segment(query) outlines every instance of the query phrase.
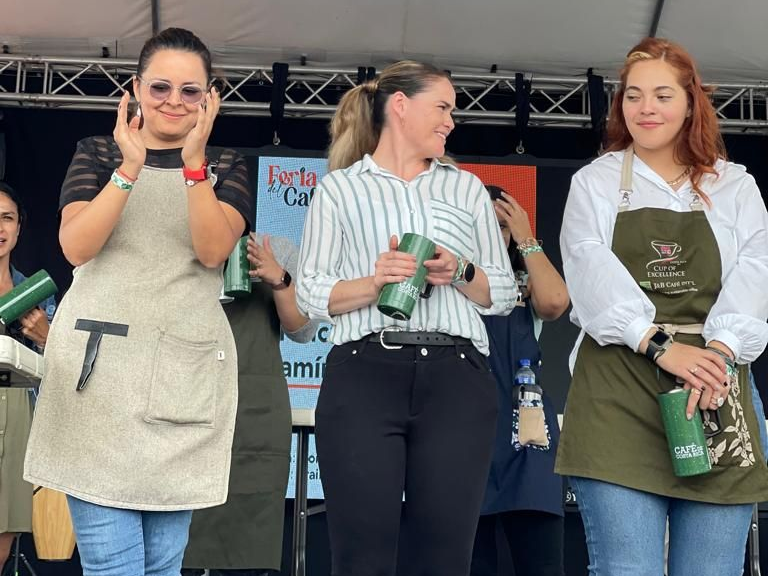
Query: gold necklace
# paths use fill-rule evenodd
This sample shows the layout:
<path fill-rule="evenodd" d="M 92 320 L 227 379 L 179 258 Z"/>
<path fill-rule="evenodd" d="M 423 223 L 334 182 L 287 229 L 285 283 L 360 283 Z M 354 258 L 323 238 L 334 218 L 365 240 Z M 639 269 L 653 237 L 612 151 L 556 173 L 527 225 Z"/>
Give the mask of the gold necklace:
<path fill-rule="evenodd" d="M 692 166 L 688 166 L 678 177 L 672 180 L 666 180 L 666 183 L 672 187 L 676 186 L 682 182 L 682 181 L 688 177 L 692 170 Z"/>

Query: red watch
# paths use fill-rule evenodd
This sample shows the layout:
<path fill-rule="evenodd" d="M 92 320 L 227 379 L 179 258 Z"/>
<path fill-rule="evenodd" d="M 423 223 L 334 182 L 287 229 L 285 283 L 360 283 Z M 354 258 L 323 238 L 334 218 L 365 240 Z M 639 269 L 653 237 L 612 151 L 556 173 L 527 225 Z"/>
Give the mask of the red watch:
<path fill-rule="evenodd" d="M 183 167 L 183 175 L 186 185 L 191 187 L 200 182 L 208 179 L 208 163 L 206 159 L 200 169 L 195 170 L 188 168 L 185 164 Z"/>

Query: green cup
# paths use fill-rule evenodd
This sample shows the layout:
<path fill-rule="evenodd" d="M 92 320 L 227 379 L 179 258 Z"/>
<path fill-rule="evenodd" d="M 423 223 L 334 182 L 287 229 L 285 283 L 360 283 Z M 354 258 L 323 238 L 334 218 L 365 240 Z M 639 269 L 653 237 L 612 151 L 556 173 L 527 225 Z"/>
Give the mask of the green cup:
<path fill-rule="evenodd" d="M 0 298 L 0 321 L 6 326 L 57 292 L 57 286 L 45 270 L 40 270 L 16 286 L 9 292 Z"/>
<path fill-rule="evenodd" d="M 666 434 L 675 476 L 684 477 L 703 474 L 711 470 L 711 466 L 701 414 L 698 409 L 694 410 L 692 419 L 688 420 L 686 416 L 686 410 L 691 390 L 676 388 L 669 392 L 658 395 L 662 419 Z"/>
<path fill-rule="evenodd" d="M 224 272 L 224 295 L 234 298 L 248 296 L 251 292 L 251 279 L 249 273 L 250 265 L 247 259 L 247 246 L 248 236 L 243 236 L 237 243 L 228 259 Z"/>
<path fill-rule="evenodd" d="M 383 287 L 378 298 L 377 308 L 381 313 L 398 320 L 409 320 L 417 301 L 422 297 L 428 297 L 431 292 L 431 286 L 426 283 L 427 269 L 423 265 L 424 261 L 434 258 L 436 246 L 433 241 L 423 236 L 413 233 L 404 233 L 398 247 L 399 251 L 413 254 L 416 258 L 417 269 L 415 275 L 402 282 L 388 284 Z"/>

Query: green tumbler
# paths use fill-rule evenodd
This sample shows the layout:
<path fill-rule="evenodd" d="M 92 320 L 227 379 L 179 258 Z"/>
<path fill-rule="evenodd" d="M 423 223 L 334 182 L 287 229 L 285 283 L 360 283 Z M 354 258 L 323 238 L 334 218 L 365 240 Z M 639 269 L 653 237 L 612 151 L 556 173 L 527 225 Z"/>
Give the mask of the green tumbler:
<path fill-rule="evenodd" d="M 0 321 L 6 326 L 57 292 L 57 286 L 45 270 L 40 270 L 16 286 L 9 292 L 0 298 Z"/>
<path fill-rule="evenodd" d="M 251 281 L 249 273 L 250 265 L 247 259 L 247 246 L 248 236 L 243 236 L 237 243 L 228 259 L 224 274 L 224 295 L 236 298 L 250 295 L 251 291 Z"/>
<path fill-rule="evenodd" d="M 413 254 L 416 258 L 417 269 L 415 275 L 399 283 L 391 283 L 384 286 L 380 293 L 377 306 L 379 311 L 388 316 L 398 320 L 409 320 L 418 299 L 422 297 L 428 297 L 426 277 L 427 269 L 423 266 L 424 261 L 434 258 L 436 246 L 433 241 L 423 236 L 413 233 L 404 233 L 398 247 L 399 251 Z"/>
<path fill-rule="evenodd" d="M 702 474 L 711 470 L 711 466 L 701 414 L 698 409 L 694 410 L 692 419 L 688 420 L 686 416 L 686 410 L 691 390 L 676 388 L 669 392 L 658 395 L 658 399 L 675 475 L 679 477 L 684 477 Z"/>

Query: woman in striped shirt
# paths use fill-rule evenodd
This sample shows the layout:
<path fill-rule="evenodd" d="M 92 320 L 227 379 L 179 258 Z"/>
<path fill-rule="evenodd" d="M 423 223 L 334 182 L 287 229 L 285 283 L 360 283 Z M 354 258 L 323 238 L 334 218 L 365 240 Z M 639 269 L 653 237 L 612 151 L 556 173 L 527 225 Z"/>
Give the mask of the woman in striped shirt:
<path fill-rule="evenodd" d="M 316 414 L 317 447 L 327 507 L 334 576 L 395 574 L 403 495 L 405 502 L 400 574 L 468 575 L 473 540 L 491 456 L 497 409 L 495 384 L 487 366 L 488 338 L 480 315 L 509 314 L 518 293 L 489 196 L 479 179 L 444 158 L 446 138 L 454 127 L 455 92 L 447 73 L 431 66 L 407 61 L 388 66 L 377 79 L 352 89 L 342 98 L 331 126 L 330 173 L 321 181 L 307 215 L 301 249 L 297 289 L 298 306 L 311 318 L 331 322 L 334 347 L 329 354 Z M 437 245 L 435 257 L 425 262 L 427 281 L 435 287 L 431 299 L 419 299 L 409 320 L 395 320 L 380 313 L 375 305 L 383 285 L 404 281 L 416 272 L 415 257 L 397 250 L 399 238 L 408 231 L 428 237 Z"/>

